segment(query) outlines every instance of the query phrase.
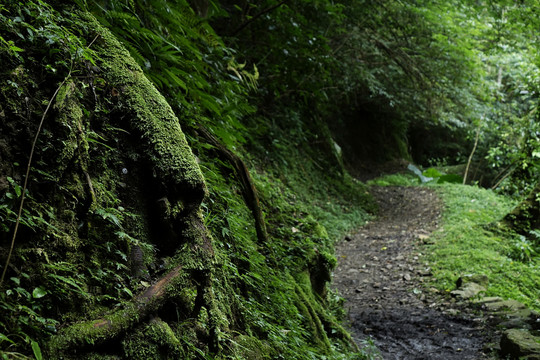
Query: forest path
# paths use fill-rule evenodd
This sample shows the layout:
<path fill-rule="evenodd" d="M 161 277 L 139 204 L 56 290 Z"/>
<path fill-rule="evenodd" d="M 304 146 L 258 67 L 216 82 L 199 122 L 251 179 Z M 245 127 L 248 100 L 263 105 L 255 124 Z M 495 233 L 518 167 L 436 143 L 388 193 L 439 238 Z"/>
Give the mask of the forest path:
<path fill-rule="evenodd" d="M 337 248 L 338 265 L 334 273 L 334 286 L 346 300 L 345 304 L 353 337 L 360 346 L 366 339 L 371 338 L 380 351 L 383 359 L 443 359 L 448 360 L 489 359 L 482 351 L 486 340 L 483 335 L 483 321 L 444 296 L 438 295 L 436 289 L 427 289 L 422 283 L 431 275 L 431 271 L 420 259 L 421 243 L 429 241 L 429 235 L 437 228 L 442 204 L 433 190 L 420 187 L 372 187 L 371 191 L 379 205 L 379 213 L 377 218 L 340 243 Z"/>

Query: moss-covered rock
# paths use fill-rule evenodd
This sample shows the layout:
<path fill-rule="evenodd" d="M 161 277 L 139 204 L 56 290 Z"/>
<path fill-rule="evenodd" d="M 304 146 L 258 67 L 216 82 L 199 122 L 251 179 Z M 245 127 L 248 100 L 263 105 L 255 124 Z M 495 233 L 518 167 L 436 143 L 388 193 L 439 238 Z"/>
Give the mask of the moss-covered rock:
<path fill-rule="evenodd" d="M 205 187 L 203 177 L 182 131 L 178 119 L 165 99 L 150 82 L 145 76 L 140 67 L 114 36 L 105 28 L 89 13 L 81 13 L 80 20 L 83 28 L 92 29 L 92 36 L 99 36 L 92 48 L 98 60 L 98 66 L 103 77 L 110 88 L 111 101 L 118 102 L 117 106 L 125 113 L 123 117 L 129 122 L 128 126 L 134 134 L 142 140 L 143 154 L 154 168 L 155 176 L 164 182 L 170 196 L 177 197 L 186 203 L 185 206 L 198 206 L 205 194 Z"/>
<path fill-rule="evenodd" d="M 158 318 L 154 318 L 148 323 L 127 336 L 122 342 L 122 346 L 126 357 L 133 359 L 158 359 L 162 358 L 171 359 L 179 359 L 186 358 L 186 354 L 183 349 L 183 345 L 171 328 L 167 323 Z"/>
<path fill-rule="evenodd" d="M 540 359 L 540 336 L 536 336 L 532 334 L 527 330 L 519 329 L 509 329 L 504 332 L 501 341 L 501 354 L 512 359 Z"/>

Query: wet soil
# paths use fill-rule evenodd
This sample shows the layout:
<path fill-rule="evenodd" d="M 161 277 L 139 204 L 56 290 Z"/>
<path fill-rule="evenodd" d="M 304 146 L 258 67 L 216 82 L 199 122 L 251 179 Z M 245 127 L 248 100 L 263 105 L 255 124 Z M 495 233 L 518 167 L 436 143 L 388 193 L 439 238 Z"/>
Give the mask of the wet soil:
<path fill-rule="evenodd" d="M 430 242 L 430 234 L 437 229 L 441 210 L 441 202 L 431 189 L 414 187 L 374 187 L 370 190 L 380 206 L 377 218 L 340 243 L 337 249 L 338 265 L 334 273 L 334 285 L 345 299 L 345 304 L 353 337 L 361 347 L 367 338 L 372 340 L 380 351 L 382 359 L 443 359 L 447 360 L 484 359 L 492 358 L 482 350 L 489 337 L 483 319 L 475 316 L 473 312 L 464 305 L 457 303 L 446 294 L 439 294 L 437 290 L 424 285 L 432 274 L 427 264 L 422 262 L 423 245 Z"/>

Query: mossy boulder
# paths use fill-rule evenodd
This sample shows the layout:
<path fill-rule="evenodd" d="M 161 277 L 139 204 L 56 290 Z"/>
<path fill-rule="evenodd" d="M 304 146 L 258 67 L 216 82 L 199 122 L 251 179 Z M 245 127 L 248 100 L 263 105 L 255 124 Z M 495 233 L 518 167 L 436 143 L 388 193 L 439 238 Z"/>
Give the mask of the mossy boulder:
<path fill-rule="evenodd" d="M 509 329 L 504 332 L 501 341 L 501 354 L 512 359 L 540 359 L 540 337 L 538 334 L 534 335 L 527 330 L 521 329 Z"/>

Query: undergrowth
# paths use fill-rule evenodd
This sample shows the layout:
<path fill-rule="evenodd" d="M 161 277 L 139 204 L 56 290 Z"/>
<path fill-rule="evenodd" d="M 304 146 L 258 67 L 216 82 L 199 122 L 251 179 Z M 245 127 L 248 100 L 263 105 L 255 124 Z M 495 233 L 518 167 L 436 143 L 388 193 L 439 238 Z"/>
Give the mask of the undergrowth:
<path fill-rule="evenodd" d="M 221 291 L 221 301 L 230 305 L 236 315 L 231 324 L 235 332 L 251 334 L 247 337 L 230 337 L 225 341 L 232 354 L 254 355 L 250 346 L 240 352 L 236 342 L 258 342 L 259 351 L 277 359 L 369 359 L 369 351 L 355 352 L 350 350 L 349 337 L 340 324 L 343 314 L 341 299 L 325 287 L 330 278 L 330 273 L 336 264 L 333 244 L 347 232 L 362 224 L 369 216 L 366 210 L 372 206 L 364 185 L 347 177 L 333 178 L 313 169 L 314 165 L 297 157 L 288 158 L 288 166 L 278 165 L 263 168 L 253 159 L 248 161 L 268 224 L 269 239 L 267 244 L 258 244 L 252 217 L 241 196 L 241 189 L 229 164 L 216 159 L 202 146 L 198 151 L 210 195 L 203 205 L 206 222 L 215 237 L 222 268 L 217 274 L 217 281 L 231 290 Z M 323 289 L 319 294 L 311 289 Z M 306 170 L 313 176 L 306 177 Z M 372 345 L 369 350 L 374 352 Z"/>
<path fill-rule="evenodd" d="M 415 186 L 420 184 L 420 180 L 415 176 L 407 173 L 408 174 L 393 174 L 374 179 L 367 182 L 368 185 L 383 186 Z"/>

